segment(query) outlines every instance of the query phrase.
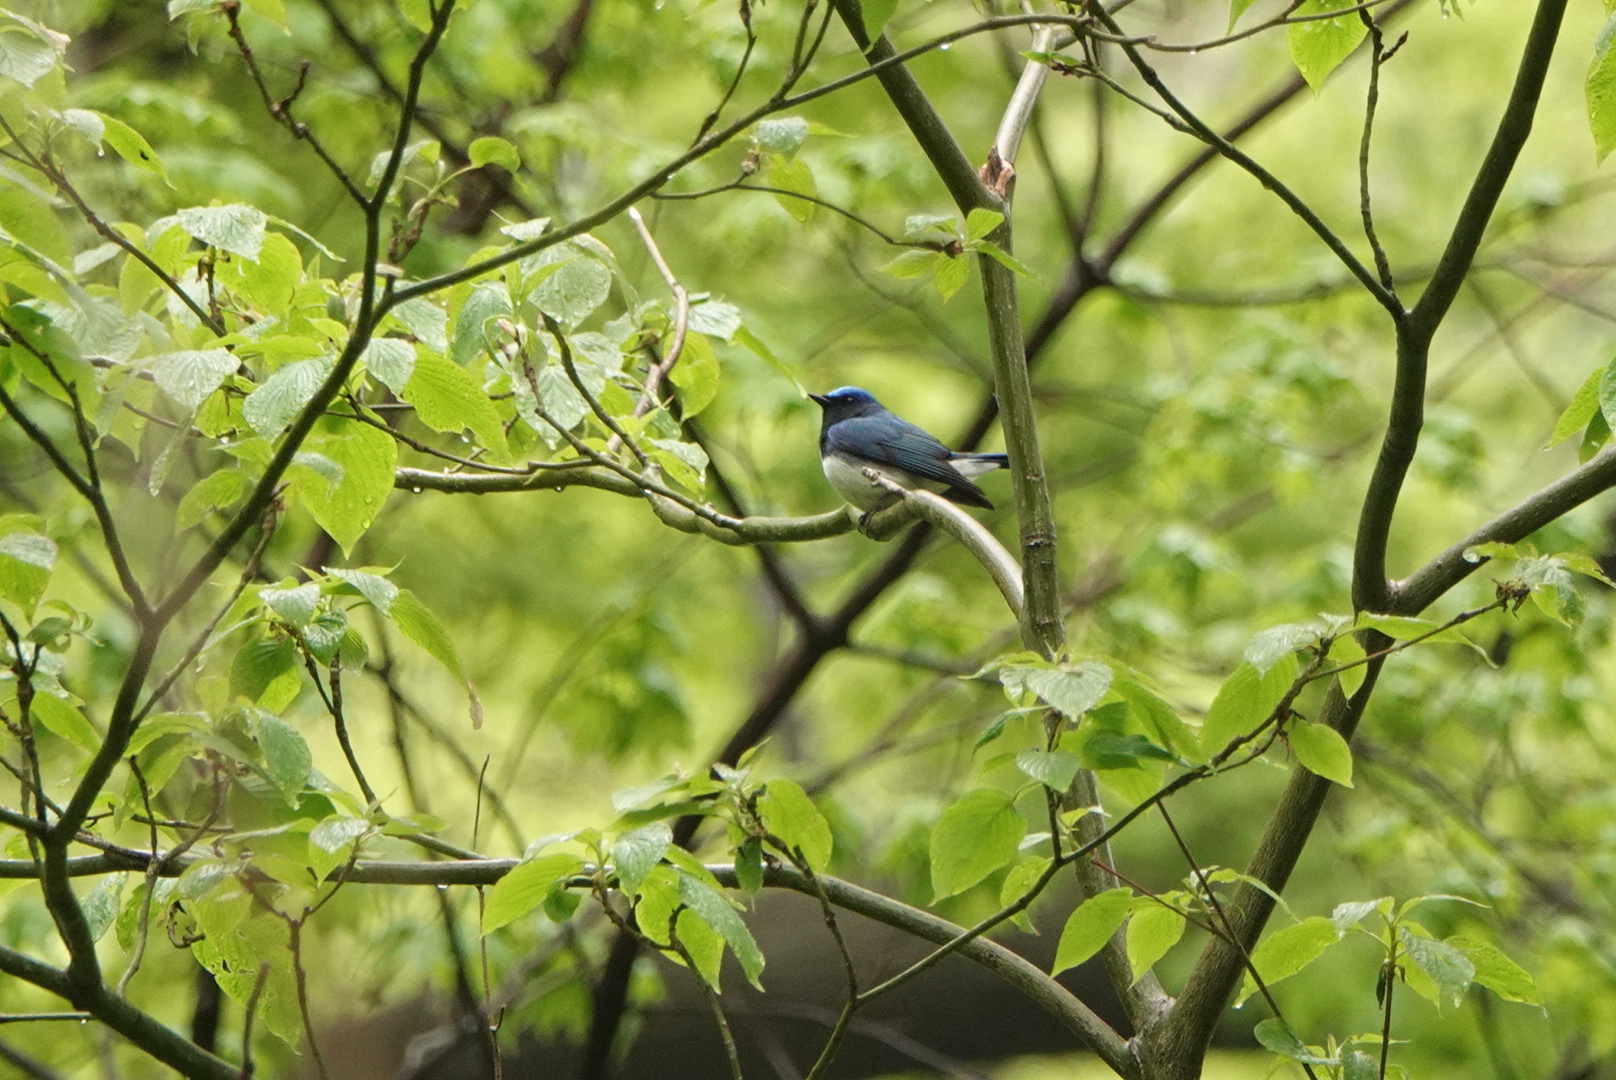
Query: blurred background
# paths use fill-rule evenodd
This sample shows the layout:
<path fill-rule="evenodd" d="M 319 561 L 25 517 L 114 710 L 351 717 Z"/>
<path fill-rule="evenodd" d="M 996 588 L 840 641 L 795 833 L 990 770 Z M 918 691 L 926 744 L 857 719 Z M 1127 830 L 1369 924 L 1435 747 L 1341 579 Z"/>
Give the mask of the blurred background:
<path fill-rule="evenodd" d="M 929 824 L 964 789 L 1011 779 L 1014 765 L 972 744 L 1004 704 L 997 687 L 960 677 L 1017 645 L 1001 601 L 974 561 L 943 541 L 913 552 L 853 535 L 771 551 L 772 568 L 814 613 L 856 612 L 844 644 L 806 640 L 755 553 L 664 529 L 638 500 L 574 488 L 479 497 L 399 491 L 347 564 L 386 566 L 444 619 L 487 710 L 473 731 L 462 691 L 418 651 L 374 641 L 403 696 L 374 681 L 352 688 L 351 723 L 383 800 L 454 823 L 446 836 L 491 855 L 517 855 L 534 839 L 612 821 L 611 793 L 706 764 L 751 714 L 773 710 L 760 769 L 803 782 L 834 822 L 837 874 L 925 905 Z M 1148 220 L 1135 217 L 1199 148 L 1156 117 L 1087 80 L 1052 75 L 1019 159 L 1014 218 L 1043 447 L 1055 496 L 1074 655 L 1112 658 L 1146 673 L 1194 721 L 1257 629 L 1348 610 L 1351 533 L 1383 425 L 1393 363 L 1389 321 L 1305 227 L 1251 177 L 1217 162 L 1197 172 Z M 1297 918 L 1379 895 L 1457 894 L 1486 906 L 1431 904 L 1426 925 L 1493 938 L 1537 977 L 1547 1008 L 1500 1002 L 1480 990 L 1443 1012 L 1409 993 L 1396 999 L 1397 1057 L 1416 1078 L 1616 1076 L 1615 800 L 1609 598 L 1590 586 L 1586 621 L 1571 629 L 1530 608 L 1475 624 L 1488 658 L 1460 648 L 1416 650 L 1389 663 L 1358 739 L 1356 788 L 1336 791 L 1285 896 Z M 683 285 L 731 303 L 778 364 L 739 344 L 719 344 L 722 385 L 698 425 L 729 497 L 752 514 L 813 514 L 838 505 L 817 464 L 818 410 L 801 392 L 855 383 L 947 442 L 966 434 L 991 394 L 980 295 L 974 278 L 946 304 L 929 285 L 882 273 L 898 251 L 835 212 L 797 216 L 769 194 L 731 192 L 640 207 Z M 1613 183 L 1596 162 L 1582 85 L 1605 12 L 1586 1 L 1572 6 L 1534 131 L 1473 274 L 1435 345 L 1425 435 L 1393 532 L 1392 574 L 1403 573 L 1575 464 L 1578 438 L 1544 450 L 1557 419 L 1585 378 L 1612 358 Z M 687 146 L 735 73 L 747 38 L 728 0 L 476 0 L 459 13 L 426 82 L 424 136 L 458 146 L 494 133 L 517 145 L 526 169 L 468 176 L 452 210 L 433 217 L 404 269 L 417 277 L 459 266 L 510 221 L 581 216 Z M 361 223 L 315 158 L 269 119 L 217 19 L 170 18 L 157 0 L 39 0 L 24 10 L 72 36 L 67 102 L 127 119 L 160 151 L 174 186 L 108 158 L 82 163 L 79 186 L 112 219 L 146 224 L 177 207 L 248 200 L 353 260 Z M 1390 23 L 1409 40 L 1384 68 L 1371 162 L 1377 224 L 1406 299 L 1419 293 L 1493 131 L 1523 42 L 1530 9 L 1504 0 L 1419 0 Z M 313 924 L 316 1016 L 335 1076 L 482 1076 L 455 986 L 475 962 L 476 896 L 351 887 Z M 1274 106 L 1241 144 L 1301 194 L 1362 256 L 1357 165 L 1368 66 L 1360 52 L 1315 92 L 1296 86 L 1282 29 L 1214 50 L 1155 56 L 1167 81 L 1216 127 Z M 1099 1077 L 1054 1024 L 966 965 L 944 966 L 854 1031 L 840 1076 Z M 390 1 L 285 0 L 285 31 L 250 3 L 241 21 L 272 84 L 289 90 L 310 60 L 299 113 L 358 172 L 391 139 L 395 90 L 416 37 Z M 505 1002 L 506 1076 L 562 1076 L 589 1031 L 591 984 L 609 940 L 586 910 L 567 928 L 533 916 L 488 939 L 493 979 Z M 867 81 L 797 110 L 814 125 L 799 153 L 818 196 L 896 234 L 912 214 L 949 214 L 953 205 L 875 83 Z M 791 898 L 759 906 L 770 994 L 736 993 L 751 1076 L 800 1076 L 835 1002 L 836 958 Z M 716 1034 L 682 972 L 642 959 L 623 1040 L 625 1076 L 710 1076 L 723 1069 Z M 1031 37 L 1017 30 L 962 41 L 910 65 L 973 161 L 983 157 Z M 1175 798 L 1175 817 L 1202 862 L 1242 867 L 1290 769 L 1283 754 Z M 1349 943 L 1275 990 L 1288 1018 L 1308 1038 L 1378 1029 L 1375 949 Z M 97 1040 L 19 1028 L 0 1039 L 67 1075 L 156 1075 Z M 1219 37 L 1230 19 L 1224 3 L 1137 0 L 1120 17 L 1129 31 L 1182 43 Z M 760 40 L 735 101 L 756 102 L 779 80 L 800 7 L 776 0 L 749 9 Z M 1147 816 L 1117 843 L 1117 862 L 1150 889 L 1179 888 L 1187 870 L 1161 823 Z M 1268 1076 L 1253 1003 L 1227 1016 L 1209 1078 Z M 903 0 L 887 29 L 900 48 L 973 21 L 991 6 Z M 1538 538 L 1542 550 L 1616 554 L 1599 499 Z M 142 978 L 171 980 L 165 1020 L 190 1025 L 198 992 L 187 954 L 160 948 Z M 597 232 L 642 295 L 666 297 L 644 248 L 623 219 Z M 269 552 L 278 573 L 332 558 L 309 518 L 292 517 Z M 745 139 L 681 172 L 668 190 L 699 193 L 740 175 Z M 1047 957 L 1073 896 L 1056 892 L 1033 909 L 1044 936 L 1005 935 L 1016 948 Z M 834 21 L 805 87 L 860 68 L 858 51 Z M 996 879 L 937 908 L 966 923 L 998 907 Z M 990 475 L 988 526 L 1015 541 L 1008 484 Z M 22 898 L 6 906 L 0 931 L 24 941 L 45 916 Z M 314 700 L 301 703 L 317 762 L 341 760 Z M 1192 928 L 1161 969 L 1171 991 L 1205 938 Z M 1492 599 L 1485 572 L 1443 602 L 1438 618 Z M 263 1068 L 310 1075 L 289 1049 Z M 1141 88 L 1112 54 L 1102 59 L 1125 87 Z M 1282 10 L 1259 0 L 1241 26 Z M 221 1047 L 240 1020 L 225 1001 Z M 871 930 L 871 950 L 904 950 Z M 620 289 L 596 319 L 623 311 Z"/>

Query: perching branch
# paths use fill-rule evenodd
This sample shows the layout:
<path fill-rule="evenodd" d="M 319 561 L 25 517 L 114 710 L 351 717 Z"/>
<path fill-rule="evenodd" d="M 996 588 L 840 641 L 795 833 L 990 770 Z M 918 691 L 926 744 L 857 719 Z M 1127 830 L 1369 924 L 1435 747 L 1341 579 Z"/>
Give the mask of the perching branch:
<path fill-rule="evenodd" d="M 881 487 L 900 498 L 901 504 L 909 507 L 917 517 L 946 532 L 959 542 L 987 571 L 1018 621 L 1022 618 L 1025 600 L 1021 568 L 988 529 L 977 520 L 942 497 L 928 491 L 906 489 L 872 468 L 863 471 L 873 485 Z"/>

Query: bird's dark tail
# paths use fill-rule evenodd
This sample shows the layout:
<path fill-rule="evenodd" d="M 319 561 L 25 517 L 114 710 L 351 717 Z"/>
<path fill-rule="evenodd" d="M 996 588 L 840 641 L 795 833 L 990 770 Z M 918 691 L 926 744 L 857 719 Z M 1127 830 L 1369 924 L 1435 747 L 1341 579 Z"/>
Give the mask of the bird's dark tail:
<path fill-rule="evenodd" d="M 942 492 L 944 497 L 955 503 L 990 510 L 996 509 L 994 505 L 980 488 L 968 481 L 961 481 Z"/>

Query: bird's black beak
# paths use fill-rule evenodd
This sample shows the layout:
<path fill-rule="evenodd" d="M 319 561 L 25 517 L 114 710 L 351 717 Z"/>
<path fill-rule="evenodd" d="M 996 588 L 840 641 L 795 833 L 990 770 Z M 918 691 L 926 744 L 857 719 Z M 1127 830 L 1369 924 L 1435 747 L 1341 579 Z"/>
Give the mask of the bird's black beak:
<path fill-rule="evenodd" d="M 825 396 L 811 393 L 807 396 L 817 404 L 822 407 L 825 407 L 828 403 L 828 398 Z"/>

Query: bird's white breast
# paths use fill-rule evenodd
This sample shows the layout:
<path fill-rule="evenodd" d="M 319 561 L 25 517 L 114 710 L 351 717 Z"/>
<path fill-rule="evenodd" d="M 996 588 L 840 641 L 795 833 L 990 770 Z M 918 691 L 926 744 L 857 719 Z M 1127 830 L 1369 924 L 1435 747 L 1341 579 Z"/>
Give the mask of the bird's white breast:
<path fill-rule="evenodd" d="M 827 480 L 846 501 L 863 512 L 889 505 L 897 498 L 883 488 L 874 485 L 863 473 L 866 468 L 874 469 L 905 488 L 941 489 L 942 485 L 927 483 L 907 472 L 893 467 L 855 461 L 835 453 L 822 457 L 822 467 Z"/>

